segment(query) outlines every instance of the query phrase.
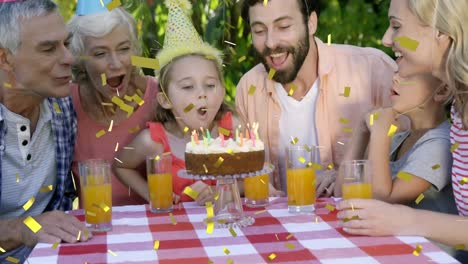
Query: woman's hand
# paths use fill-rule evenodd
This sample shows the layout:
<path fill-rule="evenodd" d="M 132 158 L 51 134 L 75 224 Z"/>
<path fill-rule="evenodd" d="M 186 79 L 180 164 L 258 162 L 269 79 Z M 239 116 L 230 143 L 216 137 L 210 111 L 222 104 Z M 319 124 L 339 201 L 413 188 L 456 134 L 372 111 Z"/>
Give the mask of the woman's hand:
<path fill-rule="evenodd" d="M 367 126 L 367 127 L 372 134 L 376 133 L 388 135 L 387 134 L 392 124 L 397 122 L 396 121 L 397 113 L 390 107 L 386 107 L 388 108 L 379 108 L 372 111 L 367 114 L 366 122 Z M 372 119 L 372 124 L 371 122 Z"/>
<path fill-rule="evenodd" d="M 406 206 L 395 204 L 389 204 L 378 200 L 368 199 L 352 199 L 348 200 L 342 200 L 337 205 L 337 209 L 341 211 L 338 214 L 338 218 L 342 220 L 343 230 L 348 233 L 356 235 L 379 236 L 406 235 L 411 235 L 415 233 L 414 227 L 415 221 L 414 212 L 415 210 Z"/>
<path fill-rule="evenodd" d="M 214 193 L 210 186 L 201 181 L 196 181 L 195 183 L 190 186 L 194 191 L 198 193 L 198 197 L 194 200 L 196 201 L 198 205 L 205 205 L 206 202 L 213 202 L 214 200 Z"/>
<path fill-rule="evenodd" d="M 277 190 L 270 182 L 269 184 L 269 196 L 272 197 L 284 197 L 286 196 L 285 192 L 281 191 L 282 190 Z"/>

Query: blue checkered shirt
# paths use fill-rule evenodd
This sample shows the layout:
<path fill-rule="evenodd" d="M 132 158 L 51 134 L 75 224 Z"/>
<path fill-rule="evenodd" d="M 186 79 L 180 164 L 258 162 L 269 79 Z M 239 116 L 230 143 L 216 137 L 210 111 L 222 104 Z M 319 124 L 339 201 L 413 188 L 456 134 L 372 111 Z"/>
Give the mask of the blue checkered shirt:
<path fill-rule="evenodd" d="M 56 187 L 53 195 L 45 210 L 47 211 L 56 210 L 71 210 L 73 200 L 76 196 L 71 176 L 71 165 L 73 158 L 75 140 L 77 125 L 77 121 L 71 97 L 64 98 L 48 98 L 49 104 L 52 114 L 52 127 L 55 146 L 57 173 Z M 7 129 L 4 124 L 3 113 L 0 107 L 0 194 L 0 205 L 1 203 L 2 177 L 2 160 L 5 153 L 5 137 Z M 60 109 L 60 111 L 55 111 L 54 102 Z M 40 188 L 41 186 L 36 187 Z"/>

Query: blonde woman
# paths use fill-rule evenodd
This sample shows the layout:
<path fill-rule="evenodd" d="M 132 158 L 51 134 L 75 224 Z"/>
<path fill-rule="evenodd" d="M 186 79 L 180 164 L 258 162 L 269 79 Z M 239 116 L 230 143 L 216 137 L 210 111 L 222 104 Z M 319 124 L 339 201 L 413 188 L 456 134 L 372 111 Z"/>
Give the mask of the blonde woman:
<path fill-rule="evenodd" d="M 454 247 L 468 249 L 468 243 L 468 176 L 468 63 L 468 17 L 465 12 L 468 8 L 468 1 L 454 0 L 392 0 L 389 11 L 390 25 L 383 39 L 384 44 L 392 48 L 398 58 L 399 73 L 404 76 L 411 76 L 422 73 L 429 73 L 446 83 L 455 95 L 455 101 L 451 111 L 453 123 L 450 134 L 453 154 L 452 183 L 459 216 L 438 213 L 422 210 L 416 210 L 406 206 L 390 204 L 375 200 L 365 200 L 353 199 L 340 202 L 337 207 L 341 211 L 337 214 L 340 219 L 349 218 L 358 215 L 360 220 L 355 220 L 343 222 L 344 231 L 351 234 L 376 236 L 393 235 L 412 235 L 423 236 Z M 399 37 L 407 37 L 420 43 L 415 52 L 409 50 Z M 466 251 L 459 250 L 457 258 L 465 264 L 468 260 Z M 361 208 L 356 211 L 349 208 Z"/>

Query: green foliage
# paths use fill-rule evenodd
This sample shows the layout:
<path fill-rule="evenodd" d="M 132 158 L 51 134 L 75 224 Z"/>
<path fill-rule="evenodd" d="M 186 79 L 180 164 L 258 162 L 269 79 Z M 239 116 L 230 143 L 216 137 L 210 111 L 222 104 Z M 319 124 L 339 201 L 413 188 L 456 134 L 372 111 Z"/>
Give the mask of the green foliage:
<path fill-rule="evenodd" d="M 240 16 L 240 0 L 191 0 L 193 4 L 193 11 L 192 18 L 195 26 L 202 35 L 204 39 L 224 52 L 226 95 L 226 101 L 232 104 L 235 96 L 235 87 L 241 76 L 257 63 L 251 43 L 250 29 L 247 24 L 243 22 Z M 337 43 L 380 48 L 390 54 L 390 50 L 381 46 L 381 39 L 388 25 L 387 14 L 390 0 L 320 0 L 320 14 L 318 30 L 316 35 L 326 43 L 328 34 L 331 34 L 332 43 Z M 157 51 L 161 49 L 164 41 L 165 26 L 167 19 L 167 10 L 162 0 L 125 0 L 123 5 L 136 19 L 142 44 L 143 56 L 148 57 L 155 57 Z M 69 0 L 56 0 L 60 7 L 60 11 L 67 21 L 72 17 L 76 3 Z M 145 70 L 145 74 L 152 75 L 152 71 Z M 229 44 L 224 41 L 235 43 L 235 46 Z"/>

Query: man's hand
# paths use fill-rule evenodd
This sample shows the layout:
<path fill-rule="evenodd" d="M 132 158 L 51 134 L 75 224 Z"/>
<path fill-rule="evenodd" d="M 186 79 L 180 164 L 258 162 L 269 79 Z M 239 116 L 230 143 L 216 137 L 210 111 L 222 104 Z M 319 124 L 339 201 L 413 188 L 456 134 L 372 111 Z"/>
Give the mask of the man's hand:
<path fill-rule="evenodd" d="M 337 172 L 337 171 L 333 169 L 331 170 L 326 170 L 316 176 L 316 197 L 329 197 L 332 195 L 334 191 Z"/>
<path fill-rule="evenodd" d="M 210 201 L 213 202 L 214 200 L 214 193 L 210 186 L 201 181 L 196 182 L 190 186 L 194 191 L 198 193 L 198 197 L 194 200 L 196 201 L 198 205 L 205 205 L 205 203 Z"/>
<path fill-rule="evenodd" d="M 18 219 L 18 224 L 20 224 L 21 239 L 24 244 L 29 247 L 34 247 L 39 242 L 48 243 L 52 244 L 61 242 L 74 243 L 78 241 L 87 241 L 92 234 L 87 229 L 84 223 L 79 221 L 76 217 L 65 213 L 61 211 L 50 211 L 33 217 L 42 227 L 36 234 L 27 226 L 23 222 L 24 219 Z M 79 232 L 80 234 L 80 240 L 77 240 Z"/>

